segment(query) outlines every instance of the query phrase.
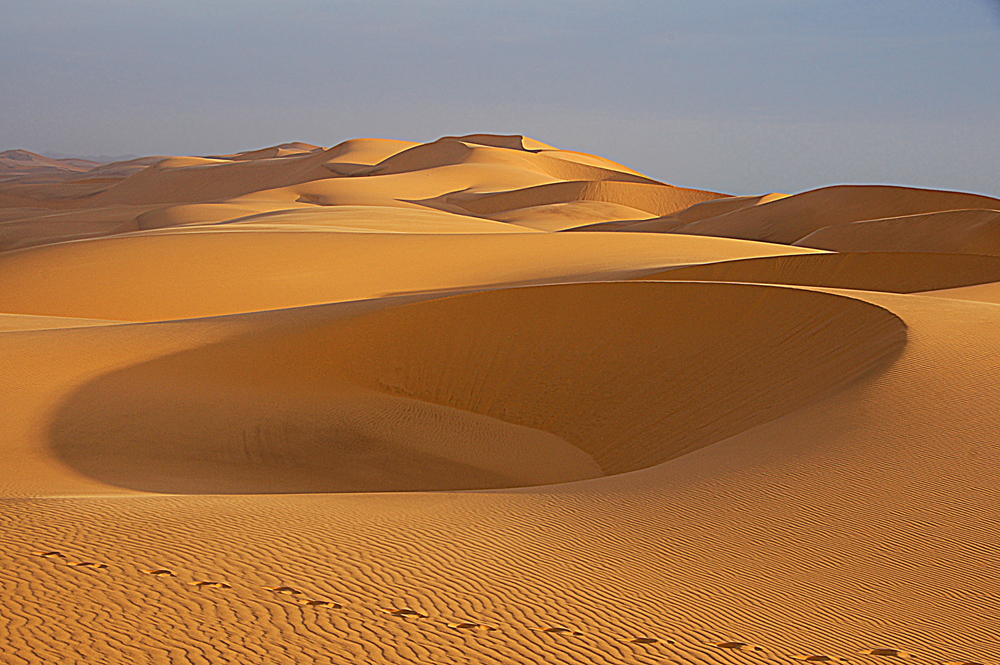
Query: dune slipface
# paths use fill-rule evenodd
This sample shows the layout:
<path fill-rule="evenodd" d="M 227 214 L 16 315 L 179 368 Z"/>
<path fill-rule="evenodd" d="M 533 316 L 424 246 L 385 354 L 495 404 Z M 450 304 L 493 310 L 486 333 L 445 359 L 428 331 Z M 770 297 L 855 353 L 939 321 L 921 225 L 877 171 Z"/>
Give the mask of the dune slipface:
<path fill-rule="evenodd" d="M 785 289 L 724 284 L 603 283 L 498 290 L 405 305 L 331 324 L 289 325 L 120 370 L 81 387 L 53 420 L 51 435 L 56 452 L 72 466 L 112 484 L 148 490 L 221 492 L 435 490 L 504 487 L 569 481 L 650 467 L 782 415 L 887 364 L 905 341 L 905 325 L 888 311 L 844 297 Z"/>
<path fill-rule="evenodd" d="M 980 195 L 882 186 L 835 186 L 804 193 L 737 197 L 665 184 L 602 157 L 562 150 L 523 136 L 475 134 L 426 143 L 357 138 L 330 148 L 296 142 L 225 155 L 148 157 L 112 164 L 47 159 L 22 150 L 0 153 L 0 587 L 0 638 L 4 662 L 744 663 L 750 660 L 878 663 L 901 659 L 944 664 L 1000 662 L 993 617 L 1000 597 L 1000 487 L 997 483 L 1000 376 L 1000 262 L 994 236 L 1000 200 Z"/>

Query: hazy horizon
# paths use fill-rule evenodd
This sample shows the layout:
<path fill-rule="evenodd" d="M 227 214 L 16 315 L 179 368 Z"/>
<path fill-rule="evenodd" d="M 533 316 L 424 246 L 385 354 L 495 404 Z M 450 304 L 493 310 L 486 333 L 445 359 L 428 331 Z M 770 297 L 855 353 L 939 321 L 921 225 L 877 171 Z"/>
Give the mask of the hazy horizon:
<path fill-rule="evenodd" d="M 666 182 L 738 194 L 809 189 L 835 183 L 876 182 L 1000 194 L 1000 13 L 997 1 L 944 2 L 918 6 L 898 0 L 879 2 L 717 2 L 708 7 L 675 2 L 636 3 L 624 8 L 606 2 L 574 0 L 544 4 L 486 2 L 469 6 L 449 1 L 292 3 L 222 2 L 207 7 L 187 1 L 151 6 L 120 0 L 45 1 L 9 8 L 0 32 L 5 68 L 0 85 L 5 102 L 0 127 L 0 150 L 21 148 L 48 155 L 220 154 L 294 141 L 330 146 L 353 137 L 377 137 L 429 141 L 441 136 L 476 132 L 519 133 L 562 148 L 600 154 Z"/>

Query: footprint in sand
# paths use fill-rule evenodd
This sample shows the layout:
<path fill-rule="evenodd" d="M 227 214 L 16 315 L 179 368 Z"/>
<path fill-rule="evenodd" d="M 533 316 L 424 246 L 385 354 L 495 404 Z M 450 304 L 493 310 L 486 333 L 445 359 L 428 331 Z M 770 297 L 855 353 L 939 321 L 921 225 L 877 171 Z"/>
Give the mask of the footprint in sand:
<path fill-rule="evenodd" d="M 299 595 L 303 593 L 299 590 L 288 586 L 276 586 L 274 587 L 262 587 L 266 590 L 271 591 L 275 593 L 279 593 L 291 595 Z"/>
<path fill-rule="evenodd" d="M 746 652 L 763 652 L 764 648 L 760 646 L 741 642 L 731 641 L 733 642 L 725 642 L 713 643 L 710 645 L 720 648 L 743 651 Z"/>
<path fill-rule="evenodd" d="M 209 588 L 232 589 L 231 585 L 223 582 L 213 581 L 196 581 L 188 583 L 192 586 L 200 588 Z"/>
<path fill-rule="evenodd" d="M 35 555 L 44 558 L 65 558 L 65 555 L 58 551 L 37 551 L 32 553 Z"/>
<path fill-rule="evenodd" d="M 560 627 L 539 627 L 531 628 L 533 631 L 551 634 L 562 634 L 578 636 L 581 636 L 585 633 L 578 631 L 574 631 L 564 627 Z"/>
<path fill-rule="evenodd" d="M 500 629 L 496 627 L 472 622 L 447 622 L 446 625 L 450 628 L 458 630 L 477 629 L 482 629 L 488 631 L 495 631 Z"/>
<path fill-rule="evenodd" d="M 811 654 L 807 655 L 793 655 L 792 658 L 796 660 L 811 662 L 839 662 L 843 663 L 848 661 L 846 659 L 838 657 L 834 657 L 821 654 Z"/>
<path fill-rule="evenodd" d="M 870 649 L 866 649 L 859 652 L 862 655 L 880 656 L 889 657 L 911 658 L 914 654 L 896 649 L 888 648 L 874 648 Z"/>
<path fill-rule="evenodd" d="M 408 617 L 425 618 L 428 616 L 408 608 L 402 608 L 398 609 L 390 608 L 382 608 L 382 611 L 393 616 L 402 617 Z"/>
<path fill-rule="evenodd" d="M 151 570 L 143 570 L 144 573 L 159 577 L 175 577 L 176 575 L 171 571 L 167 569 L 155 569 Z"/>
<path fill-rule="evenodd" d="M 304 606 L 321 607 L 333 609 L 341 609 L 343 606 L 332 601 L 324 600 L 318 600 L 300 599 L 298 602 Z"/>
<path fill-rule="evenodd" d="M 624 641 L 629 643 L 646 645 L 660 643 L 673 644 L 677 643 L 673 640 L 669 639 L 664 639 L 662 640 L 658 638 L 648 637 L 634 637 L 624 640 Z"/>
<path fill-rule="evenodd" d="M 106 564 L 94 562 L 84 561 L 69 561 L 68 565 L 79 568 L 86 568 L 94 570 L 104 570 L 108 568 Z"/>

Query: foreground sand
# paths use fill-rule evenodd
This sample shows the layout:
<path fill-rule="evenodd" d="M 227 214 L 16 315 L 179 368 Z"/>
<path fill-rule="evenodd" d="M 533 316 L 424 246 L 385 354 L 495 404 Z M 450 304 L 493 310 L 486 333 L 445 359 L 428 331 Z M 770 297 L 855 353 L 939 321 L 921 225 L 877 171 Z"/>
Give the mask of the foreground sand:
<path fill-rule="evenodd" d="M 734 197 L 664 185 L 602 158 L 559 150 L 524 137 L 477 135 L 422 144 L 364 139 L 327 149 L 296 143 L 233 156 L 151 158 L 103 166 L 13 156 L 0 184 L 0 535 L 0 663 L 346 663 L 734 663 L 814 661 L 956 663 L 1000 663 L 1000 483 L 1000 410 L 1000 252 L 993 246 L 1000 199 L 893 187 L 833 187 L 792 196 Z"/>

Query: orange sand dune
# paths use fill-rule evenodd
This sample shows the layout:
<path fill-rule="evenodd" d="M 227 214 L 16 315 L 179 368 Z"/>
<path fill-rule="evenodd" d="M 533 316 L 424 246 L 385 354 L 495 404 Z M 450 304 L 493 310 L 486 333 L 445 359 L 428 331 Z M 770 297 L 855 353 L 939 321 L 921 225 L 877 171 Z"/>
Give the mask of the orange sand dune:
<path fill-rule="evenodd" d="M 98 162 L 80 159 L 55 159 L 42 156 L 25 150 L 16 149 L 0 152 L 0 179 L 19 178 L 22 182 L 27 181 L 34 182 L 57 181 L 65 174 L 82 172 L 90 170 L 98 166 Z"/>
<path fill-rule="evenodd" d="M 315 320 L 304 326 L 291 317 L 276 328 L 119 370 L 81 387 L 63 405 L 50 424 L 53 450 L 72 467 L 111 484 L 150 491 L 224 493 L 454 489 L 544 484 L 617 473 L 659 463 L 787 412 L 876 368 L 897 352 L 905 337 L 903 323 L 885 311 L 852 300 L 797 291 L 751 286 L 615 283 L 540 287 L 487 292 L 403 306 L 331 325 Z M 730 339 L 733 322 L 759 318 L 772 323 L 760 335 Z M 648 336 L 658 336 L 671 353 L 652 346 L 647 354 L 625 352 Z M 728 373 L 706 373 L 705 366 L 724 367 L 741 361 L 742 382 L 733 384 Z M 660 401 L 676 394 L 688 395 L 666 418 Z M 675 321 L 669 312 L 683 306 L 690 314 L 684 322 Z M 595 305 L 609 314 L 601 320 L 590 316 Z M 804 365 L 799 356 L 807 349 L 816 362 Z M 613 330 L 617 347 L 601 347 Z M 441 321 L 447 321 L 451 336 L 439 335 Z M 612 384 L 597 380 L 602 374 L 616 377 Z"/>
<path fill-rule="evenodd" d="M 291 142 L 265 148 L 237 153 L 229 155 L 221 155 L 213 157 L 239 161 L 261 159 L 266 159 L 296 155 L 307 153 L 323 149 L 318 146 L 300 142 Z"/>
<path fill-rule="evenodd" d="M 700 202 L 683 209 L 676 213 L 647 219 L 640 215 L 630 218 L 622 217 L 620 221 L 608 221 L 600 223 L 593 223 L 565 229 L 576 231 L 619 231 L 664 233 L 687 224 L 780 199 L 787 195 L 773 193 L 767 195 L 717 198 Z"/>
<path fill-rule="evenodd" d="M 486 216 L 509 210 L 570 201 L 599 201 L 631 207 L 655 215 L 663 215 L 680 210 L 703 201 L 723 197 L 724 195 L 664 185 L 628 182 L 604 181 L 591 182 L 583 181 L 571 181 L 543 185 L 494 194 L 459 193 L 447 195 L 440 200 L 440 204 L 457 207 L 478 215 Z"/>
<path fill-rule="evenodd" d="M 395 294 L 582 279 L 630 277 L 671 265 L 731 258 L 814 251 L 723 239 L 659 237 L 653 242 L 630 234 L 539 234 L 529 233 L 471 234 L 334 233 L 321 231 L 241 230 L 239 224 L 204 229 L 186 229 L 59 244 L 0 254 L 0 281 L 10 286 L 0 293 L 0 311 L 19 314 L 140 321 L 189 318 L 372 298 Z M 47 279 L 37 278 L 41 271 L 48 271 Z"/>
<path fill-rule="evenodd" d="M 622 222 L 606 220 L 634 220 L 650 217 L 650 213 L 632 207 L 600 201 L 580 200 L 567 202 L 546 204 L 515 209 L 491 214 L 490 219 L 529 228 L 547 231 L 578 230 L 602 230 L 602 227 L 611 227 Z M 605 230 L 617 230 L 612 227 Z M 631 224 L 636 222 L 625 222 Z"/>
<path fill-rule="evenodd" d="M 1000 257 L 955 254 L 890 252 L 886 253 L 841 253 L 777 256 L 718 262 L 677 268 L 643 276 L 644 280 L 743 282 L 825 287 L 901 293 L 909 293 L 955 288 L 1000 281 Z"/>
<path fill-rule="evenodd" d="M 293 143 L 226 155 L 150 157 L 80 170 L 41 171 L 0 181 L 0 644 L 3 663 L 507 663 L 743 665 L 750 661 L 986 665 L 1000 662 L 994 618 L 1000 611 L 999 356 L 1000 255 L 993 235 L 1000 200 L 976 195 L 882 186 L 835 186 L 801 194 L 735 197 L 663 184 L 603 157 L 562 150 L 519 135 L 471 134 L 425 143 L 356 138 L 329 148 Z"/>
<path fill-rule="evenodd" d="M 132 221 L 151 208 L 147 206 L 109 206 L 74 210 L 60 211 L 40 209 L 20 210 L 9 220 L 0 222 L 0 252 L 59 242 L 111 235 L 140 228 Z"/>
<path fill-rule="evenodd" d="M 1000 200 L 984 196 L 963 193 L 885 186 L 840 185 L 811 191 L 686 224 L 673 230 L 677 233 L 720 236 L 791 244 L 821 229 L 862 221 L 961 209 L 1000 210 Z"/>
<path fill-rule="evenodd" d="M 944 252 L 974 254 L 1000 255 L 1000 212 L 996 209 L 990 210 L 973 209 L 969 210 L 955 210 L 882 219 L 828 227 L 814 232 L 794 243 L 800 246 L 814 247 L 836 251 L 901 251 Z"/>

